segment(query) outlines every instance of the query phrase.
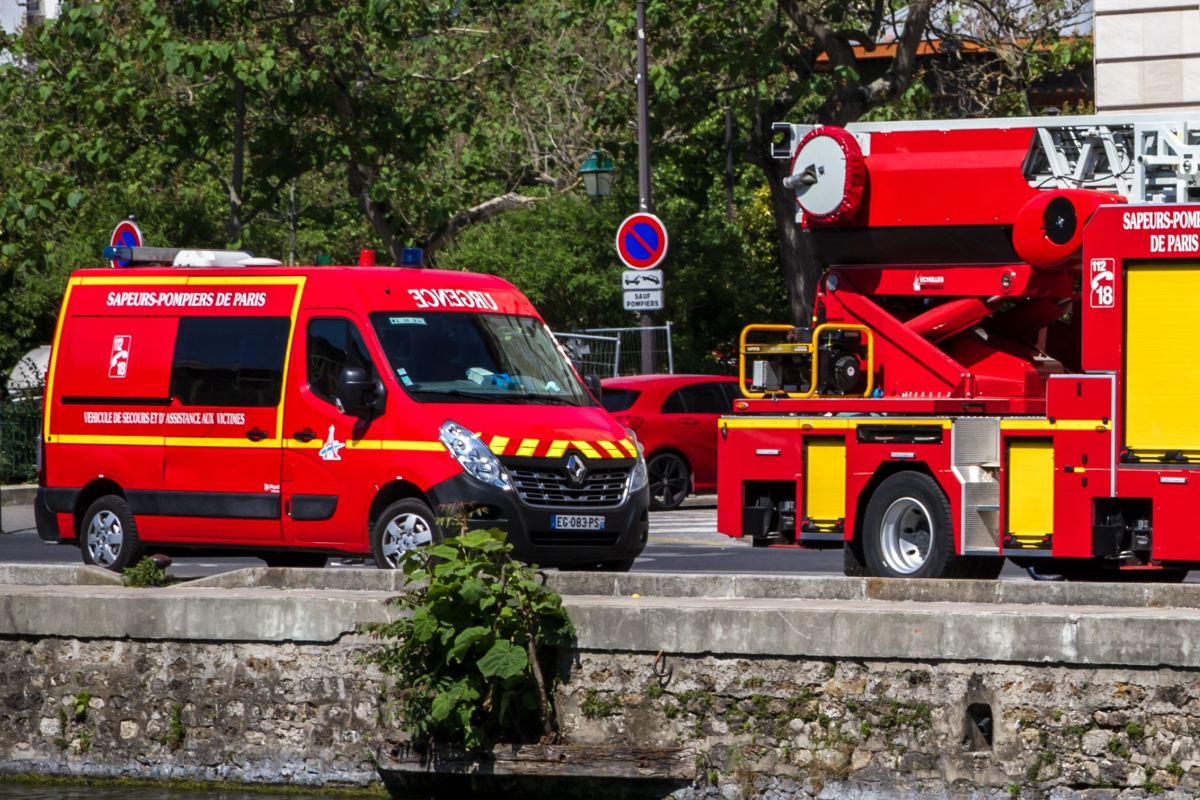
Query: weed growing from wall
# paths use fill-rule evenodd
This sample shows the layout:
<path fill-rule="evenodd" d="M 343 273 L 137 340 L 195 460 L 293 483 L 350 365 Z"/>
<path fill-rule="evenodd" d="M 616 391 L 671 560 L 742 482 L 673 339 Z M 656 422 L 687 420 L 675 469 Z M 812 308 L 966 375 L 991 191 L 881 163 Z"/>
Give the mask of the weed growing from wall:
<path fill-rule="evenodd" d="M 473 749 L 497 742 L 555 741 L 557 733 L 546 676 L 553 674 L 555 649 L 570 642 L 575 632 L 558 595 L 545 587 L 533 568 L 511 559 L 511 549 L 500 530 L 467 531 L 464 522 L 461 533 L 434 546 L 417 548 L 403 555 L 401 566 L 411 588 L 391 602 L 411 614 L 391 623 L 363 626 L 383 644 L 367 658 L 396 681 L 388 699 L 391 720 L 411 733 L 417 742 L 453 744 Z"/>

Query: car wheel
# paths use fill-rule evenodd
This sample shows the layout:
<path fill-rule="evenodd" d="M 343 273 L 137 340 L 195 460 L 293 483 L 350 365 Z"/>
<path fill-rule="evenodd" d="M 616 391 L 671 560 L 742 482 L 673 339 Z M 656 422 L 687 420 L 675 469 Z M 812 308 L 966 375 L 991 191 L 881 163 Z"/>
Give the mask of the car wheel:
<path fill-rule="evenodd" d="M 690 486 L 690 473 L 687 463 L 679 456 L 670 452 L 657 454 L 651 458 L 647 464 L 647 468 L 650 496 L 650 509 L 655 510 L 668 510 L 678 508 L 688 493 Z"/>
<path fill-rule="evenodd" d="M 922 473 L 907 471 L 890 476 L 875 490 L 867 507 L 864 525 L 864 555 L 870 573 L 877 577 L 906 578 L 962 578 L 969 569 L 968 559 L 960 558 L 955 551 L 950 506 L 939 485 L 930 477 Z"/>
<path fill-rule="evenodd" d="M 131 508 L 123 497 L 113 495 L 98 498 L 88 509 L 83 518 L 79 534 L 83 562 L 88 565 L 98 566 L 116 572 L 135 565 L 144 555 L 145 549 L 138 536 L 136 523 Z"/>
<path fill-rule="evenodd" d="M 442 541 L 443 535 L 432 512 L 426 504 L 419 499 L 407 498 L 396 502 L 387 507 L 375 523 L 371 540 L 372 556 L 380 569 L 396 569 L 405 553 L 419 547 L 426 546 Z"/>

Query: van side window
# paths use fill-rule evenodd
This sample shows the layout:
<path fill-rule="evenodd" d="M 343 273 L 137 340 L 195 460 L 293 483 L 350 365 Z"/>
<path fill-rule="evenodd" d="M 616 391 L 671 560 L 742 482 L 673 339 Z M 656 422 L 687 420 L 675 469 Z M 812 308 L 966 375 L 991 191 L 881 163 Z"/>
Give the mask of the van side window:
<path fill-rule="evenodd" d="M 264 317 L 180 317 L 171 368 L 170 394 L 185 406 L 274 407 L 280 403 L 282 378 L 290 325 L 288 318 Z"/>
<path fill-rule="evenodd" d="M 363 339 L 356 326 L 348 320 L 340 318 L 320 318 L 309 321 L 307 333 L 307 376 L 310 387 L 314 394 L 334 404 L 338 378 L 345 367 L 365 368 L 368 378 L 376 378 L 374 367 Z"/>

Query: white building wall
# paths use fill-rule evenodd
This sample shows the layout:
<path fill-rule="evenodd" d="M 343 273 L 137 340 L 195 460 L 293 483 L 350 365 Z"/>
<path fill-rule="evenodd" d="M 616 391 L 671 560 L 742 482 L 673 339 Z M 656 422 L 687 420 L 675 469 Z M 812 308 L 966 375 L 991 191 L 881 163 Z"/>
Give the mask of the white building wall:
<path fill-rule="evenodd" d="M 0 26 L 5 32 L 12 33 L 24 26 L 26 13 L 25 0 L 0 0 Z"/>
<path fill-rule="evenodd" d="M 1095 0 L 1095 91 L 1097 112 L 1170 110 L 1184 108 L 1200 108 L 1200 2 L 1181 0 Z"/>

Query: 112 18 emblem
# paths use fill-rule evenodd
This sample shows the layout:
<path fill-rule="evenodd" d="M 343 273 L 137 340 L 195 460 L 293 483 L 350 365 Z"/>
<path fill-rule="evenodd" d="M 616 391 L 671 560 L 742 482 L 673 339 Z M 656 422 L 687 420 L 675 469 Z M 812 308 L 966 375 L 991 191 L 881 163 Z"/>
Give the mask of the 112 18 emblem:
<path fill-rule="evenodd" d="M 128 335 L 116 335 L 113 340 L 108 377 L 113 378 L 124 378 L 127 374 L 132 336 Z"/>

